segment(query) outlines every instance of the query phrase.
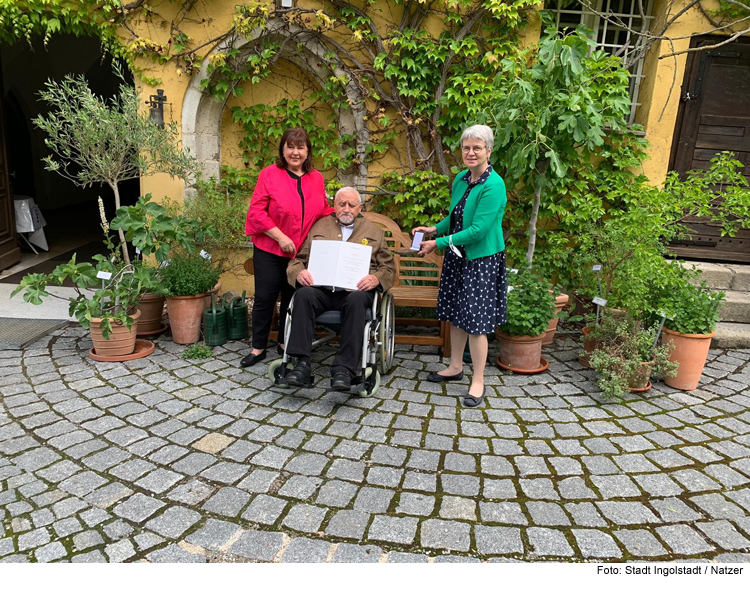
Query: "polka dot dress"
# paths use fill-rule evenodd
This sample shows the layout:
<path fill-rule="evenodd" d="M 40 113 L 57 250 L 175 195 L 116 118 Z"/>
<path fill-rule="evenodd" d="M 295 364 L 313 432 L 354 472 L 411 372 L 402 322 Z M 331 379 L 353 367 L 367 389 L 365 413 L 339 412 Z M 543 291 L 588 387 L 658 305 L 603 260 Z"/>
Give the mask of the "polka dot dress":
<path fill-rule="evenodd" d="M 446 251 L 439 288 L 437 307 L 437 318 L 442 321 L 448 321 L 469 334 L 487 334 L 493 332 L 496 326 L 506 321 L 506 287 L 505 256 L 504 252 L 468 261 L 463 246 L 457 246 L 463 257 L 455 254 L 449 247 Z M 473 187 L 486 181 L 492 169 L 488 167 L 481 177 L 472 184 L 470 178 L 471 172 L 467 172 L 465 179 L 469 184 L 465 193 L 451 214 L 451 235 L 463 230 L 463 215 L 467 198 Z"/>

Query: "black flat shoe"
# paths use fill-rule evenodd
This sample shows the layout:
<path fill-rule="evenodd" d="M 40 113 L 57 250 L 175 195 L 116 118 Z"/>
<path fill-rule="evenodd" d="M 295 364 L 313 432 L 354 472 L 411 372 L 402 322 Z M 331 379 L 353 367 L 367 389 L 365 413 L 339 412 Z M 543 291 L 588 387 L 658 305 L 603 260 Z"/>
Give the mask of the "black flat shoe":
<path fill-rule="evenodd" d="M 455 375 L 451 376 L 443 376 L 436 372 L 432 372 L 427 376 L 427 380 L 431 382 L 441 383 L 451 381 L 459 381 L 463 379 L 464 375 L 463 371 Z"/>
<path fill-rule="evenodd" d="M 284 381 L 285 383 L 292 386 L 305 387 L 311 385 L 312 372 L 310 366 L 307 362 L 301 361 L 285 376 Z"/>
<path fill-rule="evenodd" d="M 352 378 L 351 374 L 347 371 L 337 371 L 332 375 L 331 382 L 331 389 L 338 391 L 349 391 L 351 387 L 352 383 Z"/>
<path fill-rule="evenodd" d="M 276 351 L 278 355 L 283 356 L 284 354 L 284 348 L 279 344 L 277 344 Z"/>
<path fill-rule="evenodd" d="M 241 367 L 249 367 L 254 365 L 259 362 L 264 360 L 267 355 L 267 351 L 265 350 L 261 353 L 256 355 L 256 354 L 251 353 L 242 359 L 240 363 Z"/>
<path fill-rule="evenodd" d="M 478 397 L 475 397 L 468 393 L 463 397 L 462 402 L 462 406 L 469 408 L 475 408 L 481 405 L 483 402 L 486 391 L 486 384 L 483 388 L 482 396 Z"/>

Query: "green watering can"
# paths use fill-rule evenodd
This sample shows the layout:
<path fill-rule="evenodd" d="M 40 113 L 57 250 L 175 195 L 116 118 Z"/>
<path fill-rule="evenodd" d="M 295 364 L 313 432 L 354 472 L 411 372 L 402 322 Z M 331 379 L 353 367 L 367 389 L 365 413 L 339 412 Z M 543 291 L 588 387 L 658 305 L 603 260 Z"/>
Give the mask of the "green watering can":
<path fill-rule="evenodd" d="M 204 337 L 206 345 L 211 347 L 223 345 L 227 342 L 227 326 L 226 319 L 227 313 L 221 305 L 217 306 L 214 292 L 212 294 L 212 301 L 211 306 L 203 311 L 203 327 Z"/>
<path fill-rule="evenodd" d="M 246 339 L 249 333 L 248 328 L 248 308 L 245 299 L 246 292 L 243 291 L 242 296 L 233 298 L 225 304 L 227 314 L 226 318 L 226 322 L 228 338 L 232 340 Z"/>

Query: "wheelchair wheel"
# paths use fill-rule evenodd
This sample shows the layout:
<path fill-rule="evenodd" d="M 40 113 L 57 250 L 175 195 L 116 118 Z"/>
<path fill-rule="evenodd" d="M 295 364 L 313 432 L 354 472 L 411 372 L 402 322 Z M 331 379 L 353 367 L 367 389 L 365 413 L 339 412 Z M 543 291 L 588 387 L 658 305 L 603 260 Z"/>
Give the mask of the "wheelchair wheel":
<path fill-rule="evenodd" d="M 362 390 L 359 391 L 359 395 L 365 398 L 374 395 L 380 387 L 381 381 L 380 373 L 375 368 L 369 367 L 366 370 L 366 375 Z"/>
<path fill-rule="evenodd" d="M 379 369 L 381 374 L 385 375 L 389 373 L 393 365 L 393 359 L 395 344 L 395 314 L 394 301 L 391 294 L 386 294 L 381 303 L 381 319 L 378 337 L 380 343 L 382 343 L 379 352 Z"/>
<path fill-rule="evenodd" d="M 268 378 L 272 383 L 281 388 L 289 388 L 289 385 L 284 383 L 280 381 L 281 373 L 281 368 L 283 361 L 281 358 L 273 361 L 269 364 L 267 375 Z M 287 366 L 290 370 L 291 363 L 287 362 Z"/>

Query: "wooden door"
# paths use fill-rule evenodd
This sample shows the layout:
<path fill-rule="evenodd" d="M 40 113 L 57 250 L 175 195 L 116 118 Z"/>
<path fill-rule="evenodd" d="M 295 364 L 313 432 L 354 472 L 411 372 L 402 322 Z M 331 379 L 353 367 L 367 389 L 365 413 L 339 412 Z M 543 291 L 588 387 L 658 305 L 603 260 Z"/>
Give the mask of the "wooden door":
<path fill-rule="evenodd" d="M 15 216 L 13 198 L 10 191 L 6 151 L 6 144 L 3 125 L 2 92 L 0 92 L 0 271 L 12 266 L 20 261 L 20 249 L 17 245 L 15 223 Z"/>
<path fill-rule="evenodd" d="M 682 174 L 689 170 L 709 168 L 711 160 L 718 152 L 729 150 L 745 165 L 744 173 L 750 180 L 750 40 L 743 39 L 717 48 L 691 53 L 688 58 L 676 128 L 670 167 Z M 674 243 L 670 249 L 679 256 L 708 260 L 732 262 L 750 262 L 750 230 L 740 230 L 735 237 L 721 236 L 721 228 L 701 218 L 691 218 L 685 224 L 694 231 L 689 239 Z M 691 42 L 693 47 L 713 45 L 722 39 L 715 37 L 702 37 Z"/>

